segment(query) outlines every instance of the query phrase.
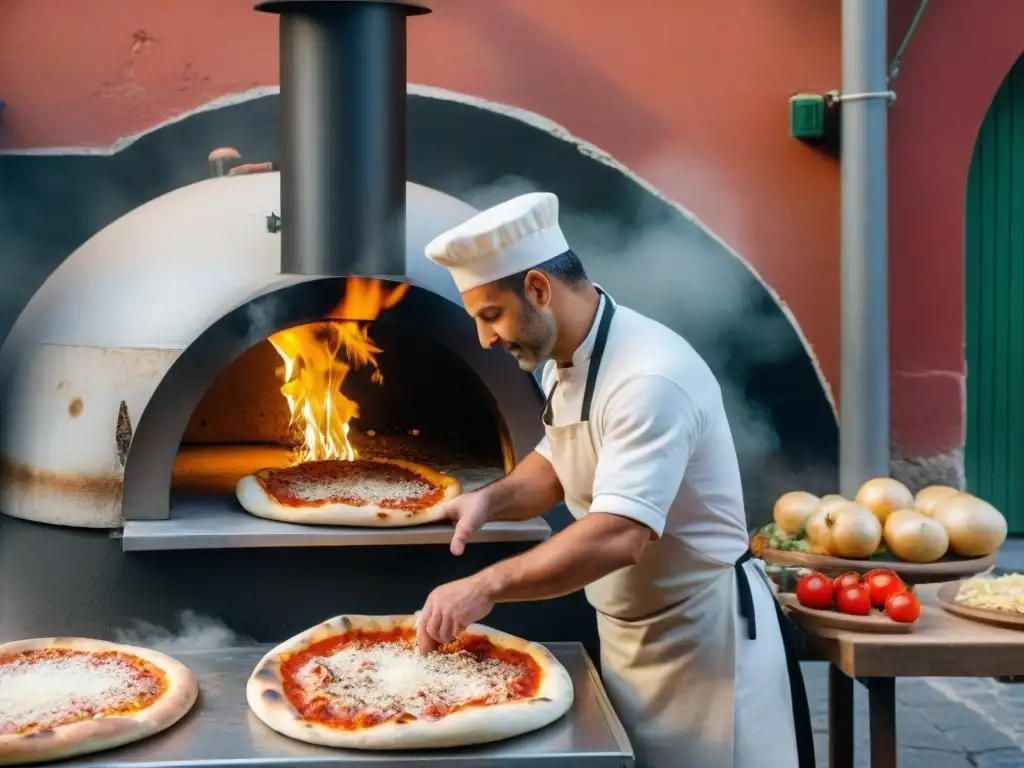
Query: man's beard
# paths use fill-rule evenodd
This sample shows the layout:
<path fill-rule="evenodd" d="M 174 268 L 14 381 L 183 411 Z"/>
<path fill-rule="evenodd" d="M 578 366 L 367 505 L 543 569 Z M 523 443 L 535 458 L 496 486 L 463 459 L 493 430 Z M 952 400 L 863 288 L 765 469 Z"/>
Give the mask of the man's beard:
<path fill-rule="evenodd" d="M 523 371 L 532 372 L 549 358 L 557 339 L 557 327 L 554 315 L 549 309 L 538 309 L 528 299 L 524 299 L 523 321 L 515 341 L 509 344 L 509 349 L 516 358 L 519 366 Z"/>

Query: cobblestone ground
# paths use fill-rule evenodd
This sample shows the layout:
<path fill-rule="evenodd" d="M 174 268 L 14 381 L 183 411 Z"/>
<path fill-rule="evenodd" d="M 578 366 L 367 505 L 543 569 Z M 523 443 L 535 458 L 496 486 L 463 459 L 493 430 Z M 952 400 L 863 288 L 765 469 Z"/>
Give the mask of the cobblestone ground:
<path fill-rule="evenodd" d="M 1024 684 L 1004 684 L 991 679 L 922 678 L 897 681 L 899 768 L 1024 768 Z M 817 761 L 820 768 L 827 768 L 827 665 L 823 663 L 805 663 L 803 667 L 810 703 L 815 736 Z M 869 764 L 867 711 L 867 694 L 862 686 L 856 684 L 856 768 L 867 768 Z"/>

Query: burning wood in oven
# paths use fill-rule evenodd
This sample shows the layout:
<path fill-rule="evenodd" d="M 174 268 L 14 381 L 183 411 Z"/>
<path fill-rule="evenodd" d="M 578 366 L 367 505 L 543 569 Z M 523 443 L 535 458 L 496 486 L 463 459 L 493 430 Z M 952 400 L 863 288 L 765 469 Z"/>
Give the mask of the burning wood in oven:
<path fill-rule="evenodd" d="M 369 324 L 384 310 L 394 306 L 409 290 L 404 283 L 388 290 L 380 280 L 352 277 L 347 280 L 345 296 L 329 315 L 331 321 L 300 326 L 275 333 L 269 339 L 284 363 L 276 372 L 282 380 L 281 392 L 286 400 L 290 416 L 290 428 L 297 437 L 292 459 L 293 464 L 331 459 L 352 461 L 358 457 L 349 437 L 350 422 L 360 414 L 358 404 L 343 394 L 342 387 L 350 371 L 367 366 L 373 366 L 372 382 L 382 385 L 383 379 L 376 358 L 381 351 L 369 337 Z"/>

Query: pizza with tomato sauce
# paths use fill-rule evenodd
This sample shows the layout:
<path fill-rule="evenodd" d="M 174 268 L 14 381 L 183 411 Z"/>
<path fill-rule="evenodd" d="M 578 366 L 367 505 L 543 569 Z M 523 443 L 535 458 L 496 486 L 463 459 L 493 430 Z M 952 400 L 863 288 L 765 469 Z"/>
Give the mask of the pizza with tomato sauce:
<path fill-rule="evenodd" d="M 260 470 L 239 480 L 235 490 L 239 502 L 246 511 L 260 517 L 291 523 L 377 527 L 397 527 L 418 525 L 439 520 L 443 515 L 441 504 L 461 493 L 461 484 L 454 478 L 415 463 L 394 459 L 330 460 L 305 462 L 289 468 Z"/>
<path fill-rule="evenodd" d="M 392 750 L 453 747 L 497 741 L 544 727 L 563 716 L 573 704 L 573 685 L 565 668 L 542 646 L 481 625 L 471 625 L 455 641 L 425 655 L 416 645 L 415 616 L 338 616 L 300 634 L 272 650 L 257 665 L 247 685 L 247 698 L 252 711 L 272 729 L 297 740 L 326 746 L 373 750 Z"/>
<path fill-rule="evenodd" d="M 148 737 L 173 725 L 191 709 L 199 693 L 195 676 L 178 661 L 152 650 L 81 638 L 46 638 L 0 644 L 0 765 L 25 764 L 67 758 L 112 748 Z"/>

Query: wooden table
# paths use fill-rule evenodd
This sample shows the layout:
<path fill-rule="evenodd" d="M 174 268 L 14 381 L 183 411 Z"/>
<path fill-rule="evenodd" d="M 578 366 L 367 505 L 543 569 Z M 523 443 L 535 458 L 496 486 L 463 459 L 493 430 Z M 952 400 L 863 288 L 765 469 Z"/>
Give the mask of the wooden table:
<path fill-rule="evenodd" d="M 828 703 L 830 768 L 854 768 L 854 710 L 853 683 L 855 679 L 863 683 L 869 692 L 870 763 L 872 768 L 897 768 L 895 677 L 992 677 L 1024 674 L 1024 631 L 1005 629 L 959 618 L 942 609 L 935 598 L 936 586 L 928 585 L 916 589 L 922 604 L 922 613 L 915 632 L 907 634 L 873 634 L 825 628 L 805 631 L 808 648 L 830 662 Z"/>

